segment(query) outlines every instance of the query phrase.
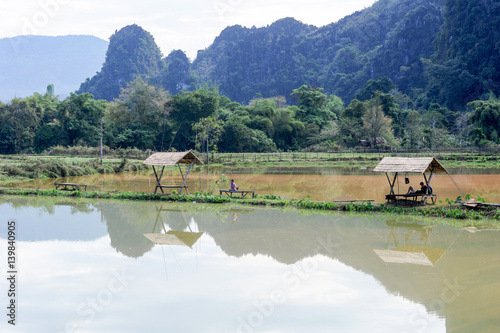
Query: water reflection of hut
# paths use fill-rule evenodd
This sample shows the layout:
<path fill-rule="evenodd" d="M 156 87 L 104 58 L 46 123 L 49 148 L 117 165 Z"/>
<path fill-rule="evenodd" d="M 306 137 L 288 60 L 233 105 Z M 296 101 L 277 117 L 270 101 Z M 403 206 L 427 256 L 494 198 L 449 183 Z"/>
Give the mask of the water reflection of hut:
<path fill-rule="evenodd" d="M 191 150 L 186 152 L 159 152 L 152 155 L 147 159 L 142 164 L 152 165 L 156 180 L 156 184 L 154 193 L 156 193 L 159 188 L 162 193 L 164 193 L 163 188 L 169 188 L 171 189 L 176 188 L 180 189 L 179 193 L 182 194 L 182 190 L 186 189 L 187 193 L 189 193 L 187 186 L 185 185 L 186 179 L 194 163 L 195 164 L 199 165 L 203 164 Z M 168 166 L 174 166 L 177 165 L 181 174 L 183 180 L 182 185 L 162 185 L 161 181 L 165 167 Z M 188 164 L 189 168 L 185 176 L 184 175 L 180 166 L 180 164 Z M 158 172 L 155 167 L 161 167 L 161 172 Z"/>
<path fill-rule="evenodd" d="M 163 209 L 163 205 L 161 205 L 156 207 L 157 212 L 157 216 L 155 222 L 152 233 L 147 233 L 143 235 L 155 244 L 164 245 L 176 245 L 187 246 L 192 248 L 193 246 L 201 236 L 204 232 L 193 232 L 188 222 L 186 224 L 189 231 L 176 231 L 172 230 L 166 231 L 165 224 L 161 216 L 161 212 L 168 211 L 168 209 Z M 155 232 L 158 226 L 159 231 Z"/>
<path fill-rule="evenodd" d="M 376 249 L 372 250 L 386 263 L 406 263 L 419 265 L 434 266 L 442 256 L 446 250 L 441 248 L 433 248 L 431 245 L 430 236 L 436 225 L 426 225 L 402 223 L 391 221 L 387 221 L 387 225 L 391 227 L 388 239 L 386 244 L 385 249 Z M 400 229 L 405 229 L 408 231 L 404 235 L 404 244 L 399 243 Z M 417 235 L 420 240 L 416 241 L 424 244 L 410 244 L 413 235 Z M 387 249 L 392 238 L 395 246 L 391 249 Z M 396 233 L 395 228 L 397 228 Z"/>
<path fill-rule="evenodd" d="M 163 234 L 161 233 L 154 233 L 144 234 L 144 236 L 156 244 L 165 245 L 178 245 L 187 246 L 191 248 L 201 236 L 204 232 L 192 232 L 174 231 L 170 230 Z"/>

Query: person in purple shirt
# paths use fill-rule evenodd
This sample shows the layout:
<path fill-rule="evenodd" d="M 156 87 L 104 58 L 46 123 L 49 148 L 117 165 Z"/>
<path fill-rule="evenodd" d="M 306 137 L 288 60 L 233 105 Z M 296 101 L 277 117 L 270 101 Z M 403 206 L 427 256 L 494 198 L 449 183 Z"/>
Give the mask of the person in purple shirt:
<path fill-rule="evenodd" d="M 231 179 L 230 190 L 231 191 L 236 191 L 238 190 L 238 186 L 236 184 L 233 179 Z"/>

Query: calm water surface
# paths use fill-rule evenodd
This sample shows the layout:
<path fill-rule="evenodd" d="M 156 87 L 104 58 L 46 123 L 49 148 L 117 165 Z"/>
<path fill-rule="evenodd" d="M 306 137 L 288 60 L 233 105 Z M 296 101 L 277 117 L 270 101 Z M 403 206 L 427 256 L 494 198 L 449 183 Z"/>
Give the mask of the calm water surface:
<path fill-rule="evenodd" d="M 205 167 L 193 169 L 188 178 L 187 183 L 191 192 L 202 190 L 218 193 L 218 189 L 229 189 L 229 182 L 218 186 L 214 183 L 224 174 L 229 180 L 234 178 L 241 190 L 253 190 L 260 194 L 272 194 L 291 199 L 301 199 L 309 196 L 313 200 L 373 200 L 377 202 L 385 202 L 385 194 L 389 193 L 389 187 L 387 179 L 384 173 L 372 173 L 372 168 L 364 169 L 359 168 L 329 167 L 267 167 L 259 169 L 239 168 L 224 169 L 220 168 Z M 500 169 L 462 169 L 449 169 L 453 181 L 447 174 L 435 174 L 432 179 L 431 184 L 439 200 L 454 199 L 461 194 L 455 183 L 461 188 L 463 192 L 482 197 L 488 202 L 500 202 Z M 145 192 L 154 192 L 155 178 L 152 171 L 143 171 L 119 174 L 61 178 L 55 179 L 36 180 L 12 184 L 17 187 L 42 188 L 50 189 L 54 188 L 53 182 L 85 183 L 89 185 L 88 190 L 111 190 Z M 409 185 L 417 188 L 423 179 L 420 175 L 409 174 L 410 184 L 406 186 L 403 175 L 396 183 L 396 192 L 405 194 Z M 182 184 L 182 178 L 177 168 L 166 168 L 162 184 Z"/>
<path fill-rule="evenodd" d="M 497 332 L 500 325 L 500 241 L 498 232 L 485 230 L 474 233 L 417 219 L 398 220 L 382 216 L 353 216 L 219 205 L 138 203 L 134 202 L 94 201 L 50 198 L 0 197 L 1 226 L 0 247 L 6 248 L 7 220 L 17 221 L 18 261 L 18 320 L 16 328 L 6 324 L 5 314 L 0 324 L 0 332 L 323 332 Z M 6 304 L 7 280 L 2 277 L 0 285 L 2 304 Z M 6 276 L 4 255 L 1 269 Z"/>

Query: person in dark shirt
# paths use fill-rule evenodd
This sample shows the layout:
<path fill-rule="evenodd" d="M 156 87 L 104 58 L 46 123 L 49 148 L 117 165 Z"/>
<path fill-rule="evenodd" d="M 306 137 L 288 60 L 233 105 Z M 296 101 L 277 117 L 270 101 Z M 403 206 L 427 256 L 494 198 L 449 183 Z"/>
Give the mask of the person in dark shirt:
<path fill-rule="evenodd" d="M 417 193 L 422 194 L 426 194 L 427 192 L 428 187 L 422 182 L 420 182 L 421 189 L 418 191 L 417 192 Z"/>
<path fill-rule="evenodd" d="M 414 190 L 413 187 L 410 186 L 408 190 L 407 194 L 426 194 L 427 192 L 428 187 L 423 183 L 425 182 L 420 182 L 421 189 L 419 190 Z"/>

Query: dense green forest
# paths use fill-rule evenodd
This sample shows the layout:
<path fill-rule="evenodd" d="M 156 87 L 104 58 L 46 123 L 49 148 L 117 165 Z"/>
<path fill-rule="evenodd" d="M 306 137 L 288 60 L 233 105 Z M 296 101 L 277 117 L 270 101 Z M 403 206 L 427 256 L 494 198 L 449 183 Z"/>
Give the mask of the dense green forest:
<path fill-rule="evenodd" d="M 163 58 L 151 34 L 134 24 L 118 31 L 111 37 L 105 63 L 100 72 L 82 84 L 79 91 L 60 101 L 55 95 L 51 84 L 46 92 L 0 105 L 0 151 L 4 153 L 43 152 L 54 146 L 98 145 L 102 126 L 103 141 L 108 147 L 165 150 L 206 149 L 233 152 L 259 152 L 301 150 L 330 150 L 361 145 L 418 148 L 493 146 L 500 144 L 500 2 L 488 0 L 471 2 L 463 0 L 380 0 L 371 7 L 322 28 L 306 25 L 291 18 L 282 19 L 265 28 L 229 27 L 191 63 L 182 50 L 176 50 Z"/>
<path fill-rule="evenodd" d="M 497 146 L 500 142 L 500 100 L 492 96 L 488 99 L 470 101 L 466 111 L 453 111 L 434 102 L 425 110 L 411 108 L 405 96 L 393 92 L 393 83 L 386 77 L 370 81 L 360 90 L 360 96 L 371 96 L 363 100 L 354 99 L 346 106 L 338 96 L 326 94 L 322 88 L 305 85 L 293 89 L 290 98 L 295 101 L 294 105 L 287 104 L 286 97 L 254 98 L 245 106 L 220 94 L 216 86 L 207 85 L 192 91 L 185 91 L 172 95 L 163 89 L 148 83 L 139 77 L 121 90 L 119 97 L 110 102 L 95 98 L 90 93 L 72 94 L 62 101 L 53 95 L 54 87 L 49 85 L 45 94 L 38 94 L 22 99 L 14 99 L 6 104 L 0 104 L 0 152 L 5 153 L 32 153 L 49 152 L 53 146 L 98 146 L 102 132 L 103 143 L 110 148 L 135 148 L 165 151 L 191 149 L 230 152 L 265 152 L 299 150 L 327 151 L 364 145 L 375 147 L 420 148 L 485 146 Z"/>

